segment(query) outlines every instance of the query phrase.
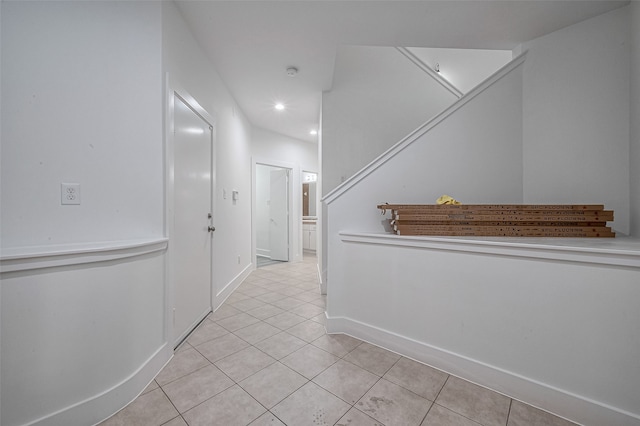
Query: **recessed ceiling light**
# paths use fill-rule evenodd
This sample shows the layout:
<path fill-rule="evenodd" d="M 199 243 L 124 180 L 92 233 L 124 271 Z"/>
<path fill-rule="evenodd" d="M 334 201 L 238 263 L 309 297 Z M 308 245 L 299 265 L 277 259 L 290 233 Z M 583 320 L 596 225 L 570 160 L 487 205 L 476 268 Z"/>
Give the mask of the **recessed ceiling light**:
<path fill-rule="evenodd" d="M 311 130 L 310 133 L 310 135 L 317 135 L 318 133 L 318 131 L 316 130 Z"/>
<path fill-rule="evenodd" d="M 280 111 L 285 109 L 285 108 L 284 104 L 280 103 L 276 103 L 278 104 L 275 104 L 275 109 Z"/>

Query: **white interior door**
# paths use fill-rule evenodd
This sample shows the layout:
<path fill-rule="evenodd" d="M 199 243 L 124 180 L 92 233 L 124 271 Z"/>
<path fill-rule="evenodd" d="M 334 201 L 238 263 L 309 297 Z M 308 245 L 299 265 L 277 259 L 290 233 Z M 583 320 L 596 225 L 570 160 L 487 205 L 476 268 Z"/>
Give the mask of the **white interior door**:
<path fill-rule="evenodd" d="M 270 255 L 272 260 L 289 261 L 289 230 L 288 221 L 289 217 L 288 206 L 288 181 L 289 169 L 278 169 L 270 172 L 270 202 L 269 233 Z"/>
<path fill-rule="evenodd" d="M 189 107 L 179 96 L 175 95 L 174 110 L 174 214 L 173 235 L 169 236 L 174 255 L 174 344 L 178 345 L 211 310 L 212 290 L 211 270 L 212 260 L 212 233 L 209 228 L 212 223 L 212 127 Z"/>

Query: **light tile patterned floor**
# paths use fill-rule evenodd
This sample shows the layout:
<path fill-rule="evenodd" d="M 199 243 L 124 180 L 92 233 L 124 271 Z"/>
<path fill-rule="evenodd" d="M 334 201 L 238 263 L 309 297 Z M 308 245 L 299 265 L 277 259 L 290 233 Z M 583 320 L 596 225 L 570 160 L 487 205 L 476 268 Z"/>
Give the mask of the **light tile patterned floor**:
<path fill-rule="evenodd" d="M 483 426 L 504 425 L 509 426 L 542 425 L 567 426 L 574 424 L 532 407 L 347 335 L 326 335 L 323 322 L 326 299 L 319 292 L 316 276 L 316 258 L 307 256 L 303 262 L 274 264 L 255 270 L 219 310 L 208 317 L 177 351 L 174 357 L 140 397 L 100 426 L 248 426 L 318 426 L 322 425 L 349 426 Z"/>

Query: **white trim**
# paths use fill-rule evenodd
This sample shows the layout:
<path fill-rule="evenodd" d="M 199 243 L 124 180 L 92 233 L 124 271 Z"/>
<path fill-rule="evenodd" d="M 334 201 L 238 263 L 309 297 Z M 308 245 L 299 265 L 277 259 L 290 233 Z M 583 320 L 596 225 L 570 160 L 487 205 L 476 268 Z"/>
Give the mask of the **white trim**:
<path fill-rule="evenodd" d="M 213 305 L 213 312 L 215 312 L 238 287 L 251 273 L 255 268 L 255 263 L 251 262 L 235 277 L 228 283 L 224 287 L 224 288 L 215 295 L 215 299 Z"/>
<path fill-rule="evenodd" d="M 184 342 L 190 334 L 194 332 L 196 328 L 212 311 L 211 307 L 209 307 L 199 315 L 196 318 L 180 335 L 176 338 L 173 344 L 175 350 L 177 350 Z"/>
<path fill-rule="evenodd" d="M 164 161 L 165 172 L 164 195 L 164 234 L 169 239 L 174 233 L 174 178 L 175 168 L 174 146 L 175 142 L 174 133 L 174 121 L 175 96 L 177 96 L 208 124 L 212 127 L 211 136 L 211 203 L 212 223 L 215 227 L 216 213 L 216 169 L 217 139 L 216 135 L 217 127 L 215 114 L 211 114 L 201 106 L 193 96 L 176 81 L 175 81 L 167 71 L 165 85 L 165 132 Z M 173 252 L 173 248 L 169 245 L 165 259 L 165 340 L 175 343 L 179 342 L 173 337 L 174 330 L 173 321 L 174 293 L 175 286 L 174 265 L 175 258 Z M 210 283 L 211 293 L 210 307 L 215 306 L 214 262 L 212 257 L 211 264 Z M 210 252 L 214 253 L 214 243 L 212 239 Z"/>
<path fill-rule="evenodd" d="M 127 377 L 107 390 L 93 396 L 23 425 L 24 426 L 43 426 L 56 424 L 63 425 L 77 424 L 78 419 L 101 419 L 97 424 L 112 416 L 118 411 L 133 401 L 142 393 L 157 374 L 171 358 L 173 352 L 166 341 L 139 367 Z"/>
<path fill-rule="evenodd" d="M 463 96 L 463 92 L 461 91 L 439 73 L 426 64 L 413 53 L 405 47 L 395 47 L 399 52 L 432 78 L 438 83 L 451 93 L 458 98 L 460 98 Z"/>
<path fill-rule="evenodd" d="M 256 248 L 256 256 L 259 257 L 265 257 L 270 258 L 270 251 L 271 250 L 267 249 Z"/>
<path fill-rule="evenodd" d="M 466 104 L 519 66 L 524 62 L 527 52 L 524 52 L 500 69 L 454 103 L 443 111 L 432 118 L 379 156 L 366 166 L 330 192 L 321 199 L 321 201 L 330 204 L 343 195 L 351 188 L 381 166 L 394 157 L 417 140 Z"/>
<path fill-rule="evenodd" d="M 585 424 L 601 425 L 626 424 L 638 424 L 640 417 L 632 413 L 563 390 L 558 388 L 463 355 L 417 341 L 399 334 L 345 317 L 331 317 L 327 315 L 325 327 L 329 334 L 342 333 L 371 343 L 477 384 L 508 395 L 512 398 L 528 403 L 527 401 L 544 401 L 549 410 Z"/>
<path fill-rule="evenodd" d="M 472 237 L 440 237 L 418 236 L 400 236 L 392 234 L 385 234 L 350 232 L 339 232 L 342 241 L 353 243 L 385 245 L 445 251 L 468 252 L 490 254 L 498 256 L 519 257 L 591 264 L 640 268 L 640 239 L 627 237 L 607 238 L 506 238 Z"/>
<path fill-rule="evenodd" d="M 130 258 L 165 250 L 168 245 L 168 238 L 154 238 L 125 241 L 111 241 L 71 244 L 60 245 L 4 248 L 0 256 L 0 268 L 2 273 L 33 270 L 37 269 L 102 262 Z"/>
<path fill-rule="evenodd" d="M 322 295 L 326 295 L 327 294 L 325 281 L 323 280 L 323 276 L 321 270 L 321 266 L 319 262 L 316 265 L 316 271 L 319 288 L 319 290 Z"/>

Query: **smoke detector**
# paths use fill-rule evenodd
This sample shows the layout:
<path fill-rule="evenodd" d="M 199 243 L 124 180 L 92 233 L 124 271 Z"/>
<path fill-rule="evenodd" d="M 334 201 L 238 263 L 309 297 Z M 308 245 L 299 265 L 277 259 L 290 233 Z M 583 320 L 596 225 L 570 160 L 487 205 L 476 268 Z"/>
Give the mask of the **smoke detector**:
<path fill-rule="evenodd" d="M 286 72 L 289 77 L 294 77 L 297 75 L 298 71 L 299 70 L 295 67 L 291 66 L 286 69 Z"/>

